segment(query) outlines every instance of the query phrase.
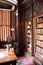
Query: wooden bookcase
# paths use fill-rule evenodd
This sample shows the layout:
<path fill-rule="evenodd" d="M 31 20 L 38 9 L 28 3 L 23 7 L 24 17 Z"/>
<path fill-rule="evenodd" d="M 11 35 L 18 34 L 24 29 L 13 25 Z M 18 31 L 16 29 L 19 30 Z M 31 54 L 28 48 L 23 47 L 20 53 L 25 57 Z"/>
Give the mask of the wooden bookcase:
<path fill-rule="evenodd" d="M 27 48 L 29 52 L 30 55 L 32 51 L 32 38 L 31 27 L 31 21 L 26 21 L 25 25 L 26 24 L 25 28 L 26 26 L 25 30 L 26 28 L 26 40 Z"/>
<path fill-rule="evenodd" d="M 35 49 L 36 47 L 35 51 L 35 55 L 39 60 L 43 62 L 43 16 L 39 16 L 41 17 L 36 18 L 36 46 Z"/>

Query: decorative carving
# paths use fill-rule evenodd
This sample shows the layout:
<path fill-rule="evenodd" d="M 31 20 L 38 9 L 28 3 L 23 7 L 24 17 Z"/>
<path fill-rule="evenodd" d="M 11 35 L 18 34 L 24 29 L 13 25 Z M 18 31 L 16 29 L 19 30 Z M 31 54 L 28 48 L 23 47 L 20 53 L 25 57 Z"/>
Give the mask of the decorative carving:
<path fill-rule="evenodd" d="M 39 14 L 43 12 L 43 9 L 40 4 L 38 0 L 33 0 L 33 15 L 35 15 Z"/>

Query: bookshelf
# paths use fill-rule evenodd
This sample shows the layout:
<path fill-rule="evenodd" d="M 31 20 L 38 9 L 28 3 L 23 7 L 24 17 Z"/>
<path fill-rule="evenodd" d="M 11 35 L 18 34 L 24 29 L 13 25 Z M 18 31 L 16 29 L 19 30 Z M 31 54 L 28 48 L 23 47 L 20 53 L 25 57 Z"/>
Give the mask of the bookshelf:
<path fill-rule="evenodd" d="M 41 17 L 36 18 L 36 52 L 35 56 L 41 60 L 42 62 L 43 58 L 43 16 Z"/>
<path fill-rule="evenodd" d="M 26 27 L 26 34 L 27 32 L 26 36 L 28 36 L 26 38 L 27 42 L 26 40 L 27 44 L 27 48 L 30 54 L 32 50 L 32 48 L 31 50 L 32 46 L 31 39 L 32 41 L 31 32 L 31 21 L 27 21 L 26 24 L 27 24 Z"/>

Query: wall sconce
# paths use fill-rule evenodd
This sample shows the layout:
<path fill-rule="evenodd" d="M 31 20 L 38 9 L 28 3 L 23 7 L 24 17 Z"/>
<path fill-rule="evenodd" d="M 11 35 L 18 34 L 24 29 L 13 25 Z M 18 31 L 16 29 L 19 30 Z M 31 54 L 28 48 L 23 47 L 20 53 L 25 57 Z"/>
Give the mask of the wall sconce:
<path fill-rule="evenodd" d="M 11 27 L 11 31 L 14 31 L 16 29 L 12 28 Z"/>

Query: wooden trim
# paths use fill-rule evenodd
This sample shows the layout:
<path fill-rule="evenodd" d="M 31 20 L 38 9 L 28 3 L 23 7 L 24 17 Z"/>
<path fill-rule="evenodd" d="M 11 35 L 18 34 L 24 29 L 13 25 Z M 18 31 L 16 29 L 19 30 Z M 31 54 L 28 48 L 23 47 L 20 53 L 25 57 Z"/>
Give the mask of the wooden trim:
<path fill-rule="evenodd" d="M 33 0 L 31 0 L 31 5 L 32 9 L 31 9 L 32 21 L 32 30 L 31 28 L 32 32 L 32 56 L 34 56 L 34 26 L 33 15 Z"/>
<path fill-rule="evenodd" d="M 9 9 L 4 9 L 0 8 L 0 10 L 7 11 L 12 11 Z"/>
<path fill-rule="evenodd" d="M 35 16 L 33 16 L 33 18 L 37 18 L 43 16 L 43 13 L 41 13 Z"/>

